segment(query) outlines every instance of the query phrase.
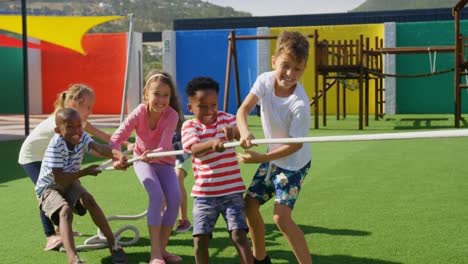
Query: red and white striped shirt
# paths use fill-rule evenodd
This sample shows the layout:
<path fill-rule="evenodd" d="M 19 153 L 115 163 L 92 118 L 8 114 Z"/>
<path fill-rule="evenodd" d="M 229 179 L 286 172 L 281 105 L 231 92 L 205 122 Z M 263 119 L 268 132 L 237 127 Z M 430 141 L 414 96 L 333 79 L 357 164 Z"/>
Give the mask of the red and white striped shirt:
<path fill-rule="evenodd" d="M 235 148 L 229 148 L 222 152 L 209 151 L 201 157 L 192 157 L 192 163 L 195 182 L 191 192 L 191 196 L 196 197 L 217 197 L 237 193 L 241 193 L 245 191 L 245 186 L 240 174 L 240 170 L 236 155 Z M 207 126 L 201 123 L 197 119 L 187 120 L 182 127 L 182 144 L 185 151 L 190 151 L 193 144 L 205 142 L 217 138 L 227 141 L 225 134 L 216 132 L 227 126 L 236 127 L 236 117 L 230 114 L 220 111 L 217 114 L 217 120 L 214 124 Z"/>

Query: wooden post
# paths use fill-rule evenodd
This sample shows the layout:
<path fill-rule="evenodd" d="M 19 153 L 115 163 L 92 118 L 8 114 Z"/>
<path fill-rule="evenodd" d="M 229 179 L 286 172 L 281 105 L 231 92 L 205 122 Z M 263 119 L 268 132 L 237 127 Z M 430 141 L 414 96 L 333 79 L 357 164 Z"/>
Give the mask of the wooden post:
<path fill-rule="evenodd" d="M 336 95 L 336 120 L 340 120 L 340 82 L 338 80 L 340 79 L 336 79 L 336 88 L 337 86 Z"/>
<path fill-rule="evenodd" d="M 385 100 L 384 91 L 383 78 L 381 75 L 379 78 L 379 97 L 380 101 L 379 108 L 379 115 L 383 116 L 384 112 L 384 106 Z M 383 73 L 383 56 L 381 52 L 378 56 L 379 60 L 379 64 L 378 62 L 379 68 L 379 72 L 382 73 Z M 380 39 L 380 47 L 383 47 L 383 39 Z"/>
<path fill-rule="evenodd" d="M 343 96 L 342 95 L 343 99 L 342 97 L 343 107 L 342 106 L 343 113 L 343 119 L 346 119 L 346 113 L 347 115 L 346 110 L 347 112 L 346 107 L 346 88 L 343 84 L 342 88 L 342 92 Z"/>
<path fill-rule="evenodd" d="M 315 68 L 314 70 L 315 72 L 314 77 L 315 75 L 314 84 L 315 88 L 314 101 L 314 128 L 317 129 L 319 128 L 319 108 L 318 103 L 319 105 L 319 100 L 318 96 L 319 90 L 318 84 L 319 82 L 318 61 L 318 53 L 317 55 L 318 47 L 318 30 L 314 30 L 314 51 L 315 55 L 314 59 L 315 63 Z"/>
<path fill-rule="evenodd" d="M 460 27 L 459 21 L 460 19 L 459 14 L 459 10 L 465 5 L 461 6 L 461 0 L 457 5 L 453 10 L 453 14 L 455 22 L 454 23 L 455 27 L 454 32 L 455 36 L 454 63 L 455 63 L 454 68 L 454 100 L 455 98 L 454 105 L 454 115 L 455 127 L 458 128 L 460 127 L 461 112 L 461 108 L 458 106 L 461 104 L 460 95 L 460 84 L 461 60 L 460 56 L 461 50 L 460 39 L 460 30 L 459 25 Z M 456 7 L 461 7 L 457 9 Z"/>
<path fill-rule="evenodd" d="M 323 99 L 322 108 L 322 123 L 325 128 L 327 124 L 326 109 L 327 105 L 326 101 L 327 99 L 326 95 L 327 77 L 329 76 L 325 75 L 324 74 L 322 81 L 322 101 Z"/>
<path fill-rule="evenodd" d="M 363 35 L 359 35 L 361 36 L 357 42 L 357 64 L 359 67 L 359 96 L 359 101 L 358 105 L 359 109 L 359 127 L 358 125 L 359 130 L 363 130 L 363 77 L 364 73 L 363 68 L 363 54 L 362 50 L 363 42 Z"/>
<path fill-rule="evenodd" d="M 230 80 L 231 63 L 232 51 L 232 42 L 235 41 L 234 38 L 234 30 L 231 30 L 230 34 L 228 38 L 229 42 L 228 46 L 226 72 L 225 84 L 224 99 L 223 111 L 227 113 L 228 105 L 229 90 Z"/>
<path fill-rule="evenodd" d="M 232 48 L 233 59 L 234 65 L 235 82 L 236 90 L 236 97 L 237 107 L 239 108 L 241 104 L 240 91 L 240 83 L 239 79 L 238 62 L 237 57 L 236 40 L 235 31 L 232 31 L 232 37 L 233 39 L 231 48 Z"/>
<path fill-rule="evenodd" d="M 365 97 L 364 104 L 365 104 L 364 109 L 365 113 L 365 126 L 368 127 L 369 125 L 369 72 L 366 70 L 365 73 L 365 89 L 364 93 Z M 365 56 L 365 66 L 368 70 L 371 66 L 370 63 L 370 55 L 366 53 Z M 365 49 L 367 52 L 370 48 L 370 44 L 368 36 L 366 39 Z"/>

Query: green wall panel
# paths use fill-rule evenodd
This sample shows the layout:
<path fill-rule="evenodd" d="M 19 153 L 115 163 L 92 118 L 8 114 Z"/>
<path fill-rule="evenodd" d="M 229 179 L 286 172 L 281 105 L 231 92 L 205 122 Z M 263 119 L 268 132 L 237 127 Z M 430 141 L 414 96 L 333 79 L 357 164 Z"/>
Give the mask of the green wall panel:
<path fill-rule="evenodd" d="M 446 74 L 427 77 L 415 78 L 397 78 L 396 83 L 397 92 L 396 99 L 396 112 L 402 114 L 409 114 L 413 113 L 424 114 L 445 114 L 454 112 L 454 74 L 451 72 Z M 454 25 L 453 21 L 445 21 L 441 22 L 433 22 L 401 23 L 397 24 L 397 47 L 414 46 L 449 46 L 454 45 Z M 453 53 L 440 53 L 429 52 L 424 54 L 401 54 L 396 56 L 396 72 L 399 74 L 419 74 L 431 72 L 431 62 L 436 65 L 435 71 L 439 71 L 452 68 L 454 67 L 454 58 Z M 464 113 L 468 112 L 468 97 L 467 90 L 462 90 L 462 110 Z M 461 33 L 468 35 L 468 21 L 461 21 Z"/>
<path fill-rule="evenodd" d="M 23 89 L 22 48 L 12 48 L 0 47 L 0 75 L 1 83 L 0 87 L 1 91 L 0 102 L 0 114 L 13 114 L 24 113 L 23 95 L 24 95 Z"/>

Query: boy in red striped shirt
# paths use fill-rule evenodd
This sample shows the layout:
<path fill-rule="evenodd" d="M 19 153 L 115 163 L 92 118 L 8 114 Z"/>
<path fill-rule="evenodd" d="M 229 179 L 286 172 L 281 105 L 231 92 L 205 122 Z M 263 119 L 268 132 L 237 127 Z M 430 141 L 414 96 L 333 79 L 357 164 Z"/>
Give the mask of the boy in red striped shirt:
<path fill-rule="evenodd" d="M 182 141 L 183 149 L 192 153 L 192 163 L 195 182 L 190 195 L 195 197 L 193 208 L 193 232 L 196 264 L 209 263 L 209 244 L 217 219 L 221 213 L 226 222 L 230 237 L 241 259 L 241 263 L 248 264 L 253 262 L 253 256 L 246 235 L 248 229 L 245 214 L 245 205 L 243 199 L 245 188 L 234 148 L 224 149 L 224 142 L 239 138 L 239 133 L 236 124 L 235 116 L 218 110 L 218 102 L 219 84 L 211 78 L 205 77 L 196 77 L 187 84 L 186 92 L 189 100 L 188 109 L 196 117 L 183 123 L 182 130 Z"/>

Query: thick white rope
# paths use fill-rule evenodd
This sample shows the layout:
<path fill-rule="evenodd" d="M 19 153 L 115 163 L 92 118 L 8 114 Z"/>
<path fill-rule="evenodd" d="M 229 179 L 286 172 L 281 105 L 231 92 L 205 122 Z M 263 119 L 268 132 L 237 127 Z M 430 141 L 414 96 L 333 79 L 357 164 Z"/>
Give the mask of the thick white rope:
<path fill-rule="evenodd" d="M 136 244 L 140 238 L 140 234 L 138 228 L 132 225 L 125 225 L 114 232 L 115 242 L 117 245 L 124 246 L 130 246 Z M 97 228 L 97 235 L 91 237 L 85 240 L 83 245 L 76 246 L 76 250 L 95 249 L 105 248 L 108 247 L 107 240 L 101 230 Z M 137 215 L 116 215 L 108 217 L 107 219 L 109 222 L 115 220 L 137 220 L 142 218 L 147 215 L 147 210 L 142 213 Z M 126 231 L 133 231 L 134 235 L 132 239 L 127 241 L 122 241 L 121 234 Z M 59 250 L 64 251 L 63 247 Z"/>
<path fill-rule="evenodd" d="M 360 135 L 351 135 L 329 136 L 308 137 L 290 138 L 259 139 L 253 139 L 251 144 L 282 144 L 301 143 L 324 142 L 334 142 L 357 141 L 389 140 L 417 139 L 426 138 L 445 138 L 464 137 L 468 137 L 468 129 L 461 129 L 457 130 L 445 130 L 433 131 L 413 132 L 391 133 L 370 134 Z M 176 151 L 155 152 L 147 155 L 147 157 L 157 158 L 161 157 L 181 155 L 187 153 L 181 149 Z M 228 142 L 224 144 L 224 148 L 228 148 L 240 146 L 240 142 Z M 104 170 L 113 170 L 113 167 L 107 167 L 109 164 L 104 163 L 99 167 Z M 126 161 L 130 164 L 140 159 L 140 157 L 135 157 Z"/>

